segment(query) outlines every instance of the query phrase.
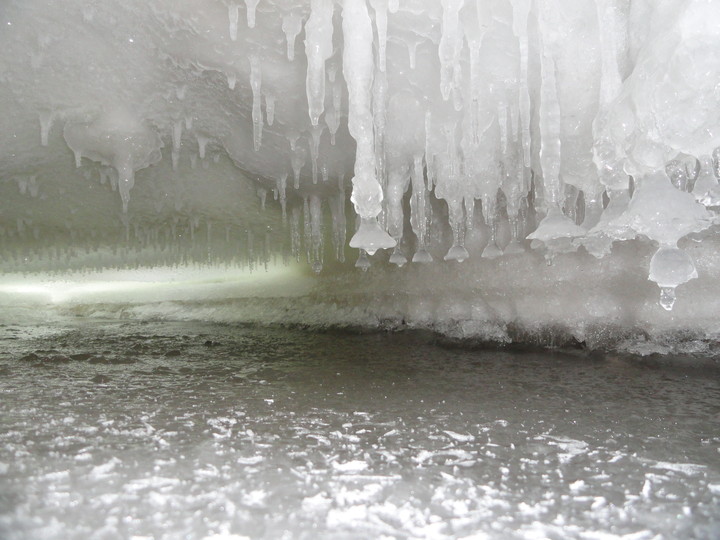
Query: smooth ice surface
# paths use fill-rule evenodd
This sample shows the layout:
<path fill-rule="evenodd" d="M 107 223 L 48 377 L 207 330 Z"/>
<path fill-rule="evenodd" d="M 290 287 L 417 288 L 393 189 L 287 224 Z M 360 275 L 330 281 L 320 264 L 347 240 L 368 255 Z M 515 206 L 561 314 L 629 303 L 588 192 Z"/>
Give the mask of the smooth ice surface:
<path fill-rule="evenodd" d="M 3 325 L 0 330 L 0 534 L 4 539 L 169 538 L 478 538 L 501 539 L 562 538 L 716 538 L 720 530 L 720 439 L 716 428 L 720 401 L 720 367 L 716 361 L 680 356 L 647 359 L 614 355 L 483 352 L 444 347 L 421 335 L 313 334 L 285 329 L 178 323 L 99 322 L 90 328 L 84 321 L 65 319 L 42 325 Z"/>

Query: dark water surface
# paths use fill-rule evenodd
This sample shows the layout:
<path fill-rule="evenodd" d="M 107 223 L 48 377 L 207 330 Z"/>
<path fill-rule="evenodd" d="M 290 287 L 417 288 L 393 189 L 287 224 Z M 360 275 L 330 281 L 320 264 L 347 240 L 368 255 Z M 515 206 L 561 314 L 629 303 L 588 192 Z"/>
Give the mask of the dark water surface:
<path fill-rule="evenodd" d="M 685 357 L 645 359 L 562 353 L 475 351 L 441 347 L 422 335 L 382 335 L 315 334 L 292 330 L 194 324 L 72 321 L 64 325 L 0 328 L 0 539 L 251 538 L 343 539 L 348 538 L 586 538 L 591 539 L 720 538 L 720 361 Z"/>

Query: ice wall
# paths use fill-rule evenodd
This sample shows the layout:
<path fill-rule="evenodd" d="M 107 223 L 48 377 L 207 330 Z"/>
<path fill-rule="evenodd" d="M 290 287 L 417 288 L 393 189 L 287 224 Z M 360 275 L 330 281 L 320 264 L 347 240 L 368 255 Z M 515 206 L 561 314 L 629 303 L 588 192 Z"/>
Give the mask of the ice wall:
<path fill-rule="evenodd" d="M 431 262 L 458 279 L 494 272 L 500 264 L 532 266 L 537 283 L 554 273 L 532 263 L 578 264 L 597 274 L 620 243 L 635 246 L 621 264 L 655 283 L 661 307 L 670 310 L 687 282 L 703 276 L 694 259 L 715 247 L 720 191 L 720 3 L 715 0 L 413 0 L 180 0 L 74 1 L 6 0 L 0 8 L 0 263 L 6 271 L 226 262 L 262 266 L 279 254 L 304 259 L 319 274 L 350 254 L 359 268 L 397 264 L 409 282 L 416 273 L 408 266 Z M 388 276 L 378 272 L 366 290 L 383 286 Z M 443 278 L 430 284 L 443 294 Z M 507 295 L 519 294 L 508 280 Z"/>

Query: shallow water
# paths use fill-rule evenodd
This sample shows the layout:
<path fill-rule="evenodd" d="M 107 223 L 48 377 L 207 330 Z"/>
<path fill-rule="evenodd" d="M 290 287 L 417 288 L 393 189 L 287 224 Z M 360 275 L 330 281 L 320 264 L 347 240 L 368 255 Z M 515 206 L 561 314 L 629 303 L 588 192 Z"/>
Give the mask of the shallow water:
<path fill-rule="evenodd" d="M 720 361 L 695 358 L 638 358 L 567 353 L 478 351 L 444 347 L 423 335 L 305 333 L 297 330 L 181 323 L 91 322 L 71 320 L 42 327 L 4 326 L 0 336 L 0 539 L 249 538 L 720 538 Z"/>

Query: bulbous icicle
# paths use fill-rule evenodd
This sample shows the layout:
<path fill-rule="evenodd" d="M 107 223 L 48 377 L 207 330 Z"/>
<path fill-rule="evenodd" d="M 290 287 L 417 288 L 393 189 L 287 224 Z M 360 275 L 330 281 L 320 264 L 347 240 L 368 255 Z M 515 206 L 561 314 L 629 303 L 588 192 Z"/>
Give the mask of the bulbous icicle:
<path fill-rule="evenodd" d="M 714 173 L 713 166 L 713 159 L 709 156 L 701 156 L 699 160 L 700 169 L 693 188 L 693 194 L 698 202 L 708 207 L 720 206 L 720 187 L 717 179 Z"/>
<path fill-rule="evenodd" d="M 374 67 L 372 44 L 373 40 L 372 25 L 365 2 L 354 0 L 343 0 L 342 21 L 344 45 L 343 56 L 343 74 L 347 85 L 349 97 L 348 110 L 348 127 L 350 134 L 356 141 L 356 151 L 353 184 L 352 201 L 358 215 L 362 218 L 360 227 L 350 242 L 350 246 L 361 248 L 372 254 L 376 249 L 394 247 L 396 242 L 377 224 L 377 217 L 382 210 L 382 189 L 376 175 L 375 148 L 373 130 L 372 97 L 372 86 Z"/>
<path fill-rule="evenodd" d="M 667 311 L 672 310 L 676 299 L 675 291 L 676 287 L 698 277 L 694 263 L 686 252 L 674 246 L 661 246 L 651 259 L 649 279 L 657 284 L 661 290 L 660 304 Z"/>
<path fill-rule="evenodd" d="M 462 262 L 470 256 L 464 246 L 465 226 L 462 200 L 452 199 L 447 201 L 448 205 L 450 226 L 453 232 L 453 243 L 444 258 L 446 260 L 454 260 L 458 262 Z"/>

